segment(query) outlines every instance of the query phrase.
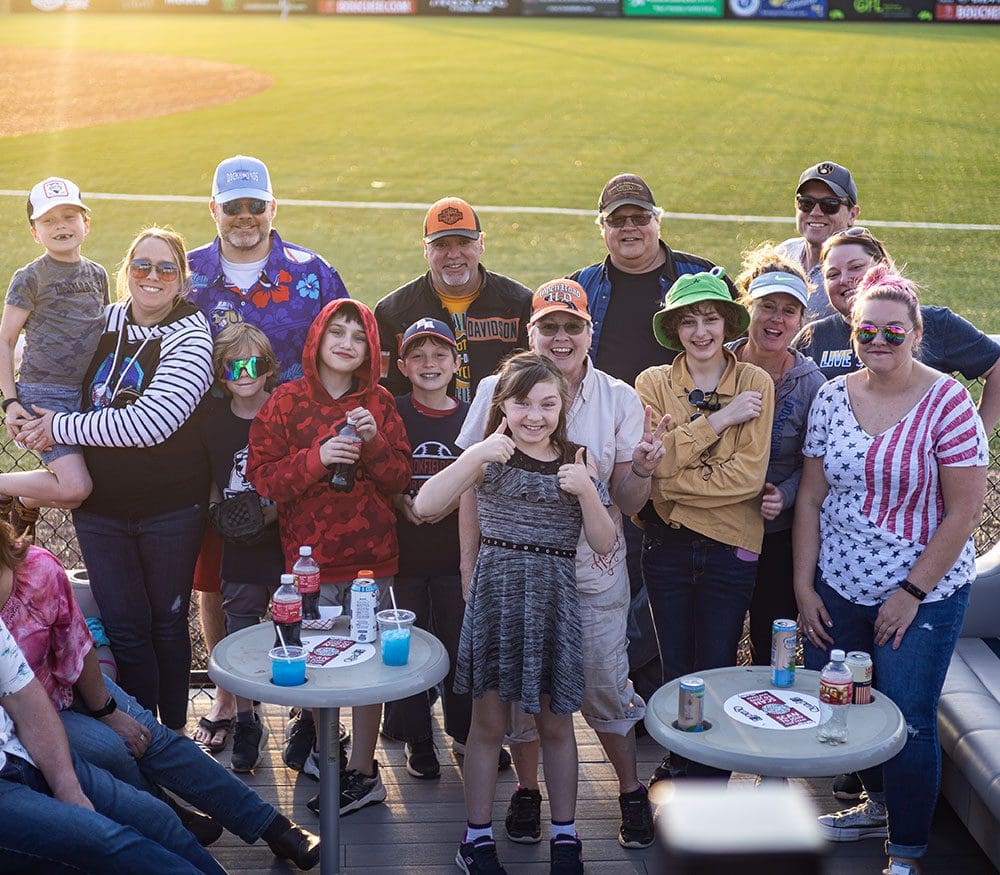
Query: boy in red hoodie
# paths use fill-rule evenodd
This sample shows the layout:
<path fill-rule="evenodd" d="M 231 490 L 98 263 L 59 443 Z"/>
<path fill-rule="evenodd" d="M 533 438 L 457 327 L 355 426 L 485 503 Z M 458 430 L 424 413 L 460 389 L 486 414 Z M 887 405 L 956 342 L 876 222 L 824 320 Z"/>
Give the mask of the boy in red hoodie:
<path fill-rule="evenodd" d="M 290 569 L 301 545 L 310 545 L 321 572 L 323 603 L 349 606 L 350 585 L 360 569 L 372 569 L 378 585 L 380 609 L 388 599 L 388 587 L 398 569 L 398 551 L 392 498 L 408 485 L 411 475 L 410 447 L 392 395 L 378 384 L 379 368 L 372 360 L 372 350 L 380 350 L 377 324 L 370 309 L 356 300 L 338 299 L 327 304 L 310 327 L 302 355 L 304 377 L 278 386 L 250 426 L 247 477 L 261 494 L 276 502 L 285 564 Z M 354 740 L 346 771 L 341 774 L 340 814 L 346 814 L 387 797 L 374 756 L 382 705 L 370 705 L 352 709 Z M 314 753 L 315 727 L 311 713 L 304 711 L 290 727 L 285 763 L 318 776 L 318 758 Z M 356 464 L 354 484 L 349 491 L 335 491 L 330 484 L 331 470 L 337 463 Z M 350 416 L 362 442 L 337 436 Z M 308 805 L 318 811 L 318 797 Z"/>

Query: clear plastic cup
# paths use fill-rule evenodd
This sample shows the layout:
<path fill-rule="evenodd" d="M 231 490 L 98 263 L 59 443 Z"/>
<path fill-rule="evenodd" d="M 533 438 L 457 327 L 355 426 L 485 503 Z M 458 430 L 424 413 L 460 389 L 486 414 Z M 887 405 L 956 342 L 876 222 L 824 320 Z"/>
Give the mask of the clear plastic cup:
<path fill-rule="evenodd" d="M 295 686 L 305 683 L 306 677 L 306 668 L 307 650 L 300 646 L 290 645 L 286 647 L 276 647 L 269 651 L 271 663 L 272 682 L 276 685 L 283 686 Z"/>
<path fill-rule="evenodd" d="M 381 656 L 383 664 L 390 666 L 401 666 L 407 664 L 409 656 L 411 629 L 415 621 L 415 612 L 403 609 L 390 609 L 378 612 L 376 616 L 381 644 Z"/>

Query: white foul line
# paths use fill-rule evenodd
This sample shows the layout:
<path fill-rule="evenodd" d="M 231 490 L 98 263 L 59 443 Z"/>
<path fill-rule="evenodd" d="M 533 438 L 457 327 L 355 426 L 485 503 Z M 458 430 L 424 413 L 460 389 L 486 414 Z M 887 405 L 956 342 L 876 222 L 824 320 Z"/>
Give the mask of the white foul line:
<path fill-rule="evenodd" d="M 280 205 L 340 209 L 365 209 L 425 211 L 430 204 L 407 202 L 361 202 L 303 199 L 280 199 Z M 663 217 L 670 219 L 713 222 L 791 224 L 794 220 L 789 216 L 730 215 L 663 211 Z M 1000 224 L 979 224 L 866 220 L 861 223 L 865 226 L 895 228 L 968 231 L 1000 231 Z M 593 217 L 597 214 L 595 210 L 532 206 L 483 205 L 474 207 L 480 213 L 555 215 Z M 123 194 L 113 193 L 86 193 L 87 200 L 105 200 L 139 202 L 207 203 L 208 198 L 203 196 Z M 0 189 L 0 196 L 27 198 L 29 191 Z"/>

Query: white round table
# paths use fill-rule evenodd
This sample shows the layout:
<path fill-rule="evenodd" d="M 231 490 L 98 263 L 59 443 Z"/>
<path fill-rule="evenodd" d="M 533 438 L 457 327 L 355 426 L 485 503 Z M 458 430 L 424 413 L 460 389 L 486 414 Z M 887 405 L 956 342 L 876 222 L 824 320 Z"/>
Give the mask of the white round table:
<path fill-rule="evenodd" d="M 320 797 L 321 873 L 338 873 L 340 869 L 339 836 L 339 741 L 338 722 L 334 716 L 338 707 L 367 705 L 394 701 L 427 690 L 445 677 L 449 667 L 448 656 L 442 643 L 427 631 L 412 628 L 409 660 L 406 666 L 384 666 L 379 654 L 356 665 L 333 668 L 308 668 L 306 684 L 292 687 L 277 686 L 271 682 L 268 652 L 273 646 L 275 633 L 272 623 L 264 623 L 227 636 L 213 649 L 208 668 L 209 677 L 220 687 L 239 696 L 274 704 L 319 709 Z M 341 617 L 331 631 L 303 631 L 302 639 L 323 639 L 330 636 L 347 637 L 347 617 Z"/>
<path fill-rule="evenodd" d="M 741 666 L 721 668 L 694 673 L 705 680 L 704 717 L 712 728 L 696 733 L 682 731 L 671 725 L 677 718 L 679 678 L 669 682 L 654 693 L 647 705 L 645 724 L 650 734 L 663 746 L 696 762 L 722 769 L 777 778 L 830 776 L 876 766 L 892 758 L 904 746 L 906 739 L 905 721 L 897 706 L 885 695 L 874 689 L 871 704 L 850 705 L 847 716 L 848 741 L 841 744 L 822 743 L 817 740 L 815 727 L 792 730 L 769 729 L 743 724 L 724 713 L 723 705 L 731 696 L 747 691 L 773 688 L 770 667 Z M 818 696 L 819 672 L 798 669 L 793 687 L 780 689 L 797 691 L 814 697 Z"/>

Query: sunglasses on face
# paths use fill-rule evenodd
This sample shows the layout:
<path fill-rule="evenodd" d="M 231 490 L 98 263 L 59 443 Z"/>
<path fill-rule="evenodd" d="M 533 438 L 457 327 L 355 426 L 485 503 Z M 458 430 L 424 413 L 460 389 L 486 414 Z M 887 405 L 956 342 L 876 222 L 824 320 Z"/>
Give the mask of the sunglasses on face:
<path fill-rule="evenodd" d="M 223 372 L 223 379 L 227 381 L 238 381 L 243 371 L 252 380 L 271 372 L 272 362 L 269 356 L 251 356 L 245 359 L 229 360 L 225 362 Z"/>
<path fill-rule="evenodd" d="M 842 206 L 848 206 L 850 202 L 847 198 L 843 198 L 831 197 L 817 198 L 801 195 L 796 195 L 796 203 L 799 210 L 805 213 L 810 213 L 818 203 L 823 214 L 828 215 L 836 214 Z"/>
<path fill-rule="evenodd" d="M 915 329 L 904 329 L 900 326 L 894 325 L 877 326 L 870 323 L 861 323 L 854 332 L 859 343 L 866 345 L 872 343 L 880 332 L 887 343 L 894 346 L 901 346 L 905 341 L 906 335 Z"/>
<path fill-rule="evenodd" d="M 648 225 L 654 218 L 653 213 L 645 212 L 635 215 L 617 216 L 610 216 L 603 219 L 606 225 L 616 229 L 622 229 L 630 220 L 635 227 L 643 227 Z"/>
<path fill-rule="evenodd" d="M 171 281 L 177 279 L 180 270 L 176 263 L 165 261 L 154 263 L 147 259 L 136 258 L 129 263 L 129 272 L 131 277 L 137 280 L 147 278 L 155 268 L 159 278 L 164 281 Z"/>
<path fill-rule="evenodd" d="M 583 320 L 574 319 L 568 320 L 564 323 L 554 322 L 539 322 L 536 326 L 538 332 L 542 335 L 548 337 L 555 336 L 562 329 L 567 335 L 574 336 L 582 334 L 586 328 L 586 324 Z"/>
<path fill-rule="evenodd" d="M 711 412 L 721 410 L 721 404 L 718 400 L 718 396 L 717 391 L 706 392 L 697 388 L 688 393 L 687 397 L 690 404 L 697 409 Z"/>
<path fill-rule="evenodd" d="M 233 217 L 239 215 L 242 211 L 244 203 L 251 215 L 260 215 L 264 213 L 269 203 L 261 199 L 238 199 L 221 205 L 225 215 Z"/>

